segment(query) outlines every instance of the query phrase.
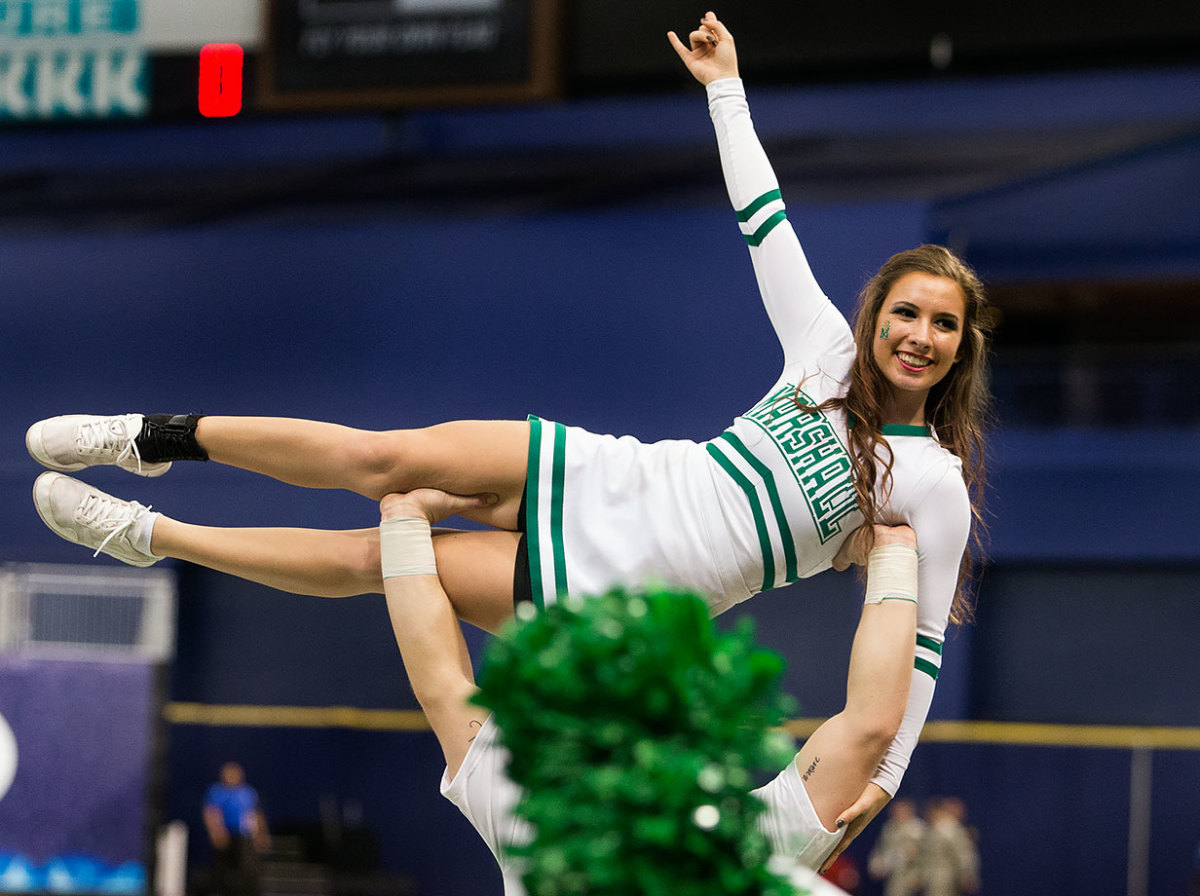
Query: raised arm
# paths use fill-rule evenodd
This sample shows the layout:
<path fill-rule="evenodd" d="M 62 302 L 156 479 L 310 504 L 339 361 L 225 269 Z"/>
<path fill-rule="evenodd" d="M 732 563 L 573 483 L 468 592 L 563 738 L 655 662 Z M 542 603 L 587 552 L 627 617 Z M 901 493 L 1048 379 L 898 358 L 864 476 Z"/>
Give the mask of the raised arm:
<path fill-rule="evenodd" d="M 429 524 L 450 515 L 485 506 L 495 497 L 460 497 L 429 489 L 421 489 L 405 494 L 386 495 L 381 502 L 380 546 L 384 587 L 389 615 L 411 686 L 441 746 L 451 778 L 456 774 L 473 740 L 488 715 L 487 711 L 466 701 L 476 691 L 470 659 L 459 622 L 437 574 Z"/>
<path fill-rule="evenodd" d="M 688 70 L 706 87 L 710 113 L 715 127 L 726 186 L 744 238 L 748 246 L 761 296 L 784 352 L 786 366 L 801 360 L 812 361 L 831 349 L 853 350 L 849 325 L 820 289 L 787 216 L 776 175 L 756 134 L 738 72 L 734 39 L 726 27 L 709 11 L 685 46 L 672 31 L 668 38 Z"/>

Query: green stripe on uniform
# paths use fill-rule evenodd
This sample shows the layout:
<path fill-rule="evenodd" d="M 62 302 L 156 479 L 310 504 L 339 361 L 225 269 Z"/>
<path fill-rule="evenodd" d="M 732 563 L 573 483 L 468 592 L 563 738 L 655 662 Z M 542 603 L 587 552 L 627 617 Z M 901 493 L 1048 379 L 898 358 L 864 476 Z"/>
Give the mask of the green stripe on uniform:
<path fill-rule="evenodd" d="M 752 484 L 722 452 L 710 443 L 705 447 L 708 452 L 743 491 L 747 496 L 755 523 L 763 559 L 763 591 L 775 587 L 775 581 L 773 550 L 770 540 L 760 500 Z"/>
<path fill-rule="evenodd" d="M 940 669 L 931 662 L 920 657 L 916 657 L 914 663 L 914 668 L 919 671 L 923 672 L 931 677 L 936 682 Z"/>
<path fill-rule="evenodd" d="M 757 247 L 776 226 L 786 219 L 786 212 L 781 210 L 777 212 L 770 217 L 751 235 L 744 235 L 747 244 L 752 247 Z"/>
<path fill-rule="evenodd" d="M 556 594 L 560 596 L 567 593 L 568 588 L 562 526 L 565 477 L 565 457 L 566 427 L 560 423 L 554 423 L 554 434 L 551 503 L 551 538 L 553 546 Z"/>
<path fill-rule="evenodd" d="M 737 212 L 737 218 L 739 222 L 744 223 L 748 221 L 754 214 L 764 206 L 773 201 L 782 199 L 780 189 L 776 189 L 763 194 L 753 201 L 743 209 Z"/>
<path fill-rule="evenodd" d="M 786 583 L 798 581 L 796 551 L 773 474 L 765 464 L 751 453 L 737 436 L 727 431 L 719 437 L 729 443 L 737 452 L 762 478 L 780 534 L 786 565 Z"/>
<path fill-rule="evenodd" d="M 532 596 L 536 607 L 544 610 L 544 599 L 540 550 L 540 535 L 538 527 L 538 500 L 541 430 L 542 421 L 535 416 L 529 415 L 530 433 L 527 463 L 525 525 Z"/>
<path fill-rule="evenodd" d="M 942 643 L 926 636 L 918 635 L 916 639 L 917 646 L 925 648 L 941 656 L 942 652 Z"/>
<path fill-rule="evenodd" d="M 913 436 L 922 436 L 927 437 L 931 436 L 930 428 L 926 425 L 900 424 L 885 424 L 881 426 L 881 433 L 884 435 Z"/>

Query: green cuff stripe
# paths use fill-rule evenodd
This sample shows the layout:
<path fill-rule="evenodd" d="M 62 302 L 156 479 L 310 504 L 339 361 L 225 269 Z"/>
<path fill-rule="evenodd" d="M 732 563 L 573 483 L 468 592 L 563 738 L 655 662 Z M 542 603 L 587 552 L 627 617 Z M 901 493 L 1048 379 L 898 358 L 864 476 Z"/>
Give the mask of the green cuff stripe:
<path fill-rule="evenodd" d="M 927 649 L 941 656 L 943 647 L 942 643 L 926 636 L 918 635 L 916 639 L 917 646 Z"/>
<path fill-rule="evenodd" d="M 568 593 L 568 587 L 563 539 L 563 511 L 565 476 L 565 457 L 566 427 L 560 423 L 554 423 L 554 432 L 551 503 L 550 512 L 551 535 L 554 552 L 554 563 L 556 594 L 560 596 Z"/>
<path fill-rule="evenodd" d="M 776 226 L 786 219 L 786 212 L 782 210 L 769 217 L 752 235 L 744 235 L 747 244 L 752 247 L 757 247 Z"/>
<path fill-rule="evenodd" d="M 722 452 L 710 443 L 705 447 L 708 452 L 743 491 L 747 496 L 755 523 L 763 559 L 763 591 L 775 587 L 775 579 L 773 550 L 767 530 L 765 517 L 757 494 L 750 482 Z"/>
<path fill-rule="evenodd" d="M 936 682 L 940 670 L 936 665 L 920 657 L 916 657 L 914 664 L 914 668 L 919 671 L 923 672 L 931 677 Z"/>
<path fill-rule="evenodd" d="M 773 201 L 782 199 L 780 189 L 776 189 L 763 194 L 741 210 L 736 213 L 738 221 L 742 223 L 746 222 L 759 210 L 764 206 Z"/>
<path fill-rule="evenodd" d="M 765 464 L 751 453 L 737 436 L 727 431 L 720 438 L 732 446 L 751 468 L 755 470 L 762 478 L 779 532 L 786 562 L 786 583 L 798 581 L 796 552 L 794 543 L 773 474 Z"/>
<path fill-rule="evenodd" d="M 527 465 L 525 527 L 529 561 L 532 597 L 538 609 L 544 609 L 544 598 L 540 549 L 540 534 L 538 526 L 539 470 L 540 448 L 542 421 L 535 416 L 529 415 L 530 435 Z"/>

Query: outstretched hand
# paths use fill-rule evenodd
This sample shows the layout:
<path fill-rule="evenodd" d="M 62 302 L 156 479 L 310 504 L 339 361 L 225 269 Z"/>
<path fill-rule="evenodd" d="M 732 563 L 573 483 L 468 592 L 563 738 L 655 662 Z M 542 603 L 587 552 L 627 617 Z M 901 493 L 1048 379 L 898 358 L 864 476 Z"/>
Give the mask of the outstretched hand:
<path fill-rule="evenodd" d="M 407 493 L 395 493 L 387 495 L 382 499 L 380 507 L 382 519 L 423 518 L 432 523 L 465 511 L 489 506 L 499 500 L 495 494 L 482 494 L 470 496 L 460 496 L 429 488 L 420 488 Z"/>
<path fill-rule="evenodd" d="M 698 28 L 689 34 L 689 46 L 685 46 L 673 30 L 667 33 L 668 39 L 687 68 L 701 84 L 706 85 L 715 80 L 738 77 L 737 56 L 732 36 L 728 30 L 710 10 L 702 19 Z"/>

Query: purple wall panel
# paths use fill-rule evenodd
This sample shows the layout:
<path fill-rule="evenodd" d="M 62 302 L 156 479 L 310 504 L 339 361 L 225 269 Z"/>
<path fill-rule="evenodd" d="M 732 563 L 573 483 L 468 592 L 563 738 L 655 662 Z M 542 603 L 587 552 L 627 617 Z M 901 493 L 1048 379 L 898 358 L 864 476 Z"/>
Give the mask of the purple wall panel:
<path fill-rule="evenodd" d="M 0 801 L 0 853 L 19 854 L 40 865 L 64 855 L 85 854 L 110 864 L 144 860 L 148 761 L 150 754 L 153 668 L 147 664 L 61 661 L 0 656 L 0 712 L 13 730 L 18 746 L 17 770 L 11 788 Z"/>

